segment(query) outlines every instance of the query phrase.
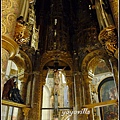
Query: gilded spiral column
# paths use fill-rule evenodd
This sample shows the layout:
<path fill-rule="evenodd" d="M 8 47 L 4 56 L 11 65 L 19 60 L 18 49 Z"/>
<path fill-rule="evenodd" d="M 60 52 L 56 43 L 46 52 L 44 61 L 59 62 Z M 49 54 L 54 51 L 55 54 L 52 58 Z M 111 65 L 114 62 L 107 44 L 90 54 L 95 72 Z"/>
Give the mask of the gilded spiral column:
<path fill-rule="evenodd" d="M 2 3 L 2 88 L 5 81 L 5 74 L 7 66 L 8 60 L 11 59 L 18 53 L 19 49 L 18 45 L 17 44 L 14 40 L 14 36 L 16 21 L 17 16 L 18 18 L 19 10 L 19 1 L 21 0 L 3 0 Z"/>

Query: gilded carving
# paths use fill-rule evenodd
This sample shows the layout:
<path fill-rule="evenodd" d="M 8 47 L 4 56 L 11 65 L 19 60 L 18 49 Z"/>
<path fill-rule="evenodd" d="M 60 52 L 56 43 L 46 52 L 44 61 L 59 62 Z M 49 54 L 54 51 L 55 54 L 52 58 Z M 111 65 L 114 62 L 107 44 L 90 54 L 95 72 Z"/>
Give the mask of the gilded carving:
<path fill-rule="evenodd" d="M 5 34 L 6 32 L 6 27 L 2 22 L 2 34 Z"/>
<path fill-rule="evenodd" d="M 28 115 L 28 111 L 29 113 L 30 108 L 22 108 L 23 114 L 26 118 Z"/>
<path fill-rule="evenodd" d="M 12 8 L 12 5 L 11 0 L 3 0 L 2 3 L 2 10 L 4 10 Z"/>
<path fill-rule="evenodd" d="M 9 56 L 11 60 L 19 51 L 19 48 L 16 42 L 8 37 L 4 36 L 2 36 L 2 48 L 3 48 L 9 52 L 10 56 Z M 8 46 L 9 46 L 9 47 L 8 48 Z"/>
<path fill-rule="evenodd" d="M 41 60 L 41 70 L 42 70 L 45 64 L 52 60 L 56 60 L 57 59 L 63 61 L 69 65 L 72 71 L 72 59 L 70 54 L 66 52 L 61 51 L 63 52 L 58 51 L 60 52 L 54 51 L 48 51 L 50 52 L 45 52 L 47 53 L 43 54 L 43 56 Z"/>
<path fill-rule="evenodd" d="M 11 12 L 8 16 L 7 14 L 7 26 L 10 26 L 8 27 L 7 28 L 8 31 L 6 32 L 11 33 L 8 35 L 12 38 L 14 34 L 15 29 L 14 31 L 15 26 L 14 25 L 16 22 L 15 17 L 16 19 L 16 15 L 12 13 Z"/>
<path fill-rule="evenodd" d="M 24 44 L 28 42 L 29 32 L 26 25 L 20 24 L 22 23 L 17 22 L 16 25 L 15 29 L 15 33 L 14 37 L 16 42 L 20 45 Z"/>
<path fill-rule="evenodd" d="M 118 48 L 118 41 L 117 34 L 115 30 L 115 27 L 114 26 L 110 26 L 106 28 L 101 31 L 98 38 L 99 38 L 99 40 L 106 50 L 108 54 L 108 55 L 113 56 Z"/>
<path fill-rule="evenodd" d="M 4 1 L 6 0 L 2 1 L 2 18 L 3 28 L 5 29 L 2 30 L 2 34 L 5 34 L 10 37 L 13 38 L 14 33 L 14 29 L 15 25 L 16 17 L 18 14 L 19 10 L 19 6 L 18 6 L 20 1 L 18 0 L 15 1 L 9 0 Z"/>

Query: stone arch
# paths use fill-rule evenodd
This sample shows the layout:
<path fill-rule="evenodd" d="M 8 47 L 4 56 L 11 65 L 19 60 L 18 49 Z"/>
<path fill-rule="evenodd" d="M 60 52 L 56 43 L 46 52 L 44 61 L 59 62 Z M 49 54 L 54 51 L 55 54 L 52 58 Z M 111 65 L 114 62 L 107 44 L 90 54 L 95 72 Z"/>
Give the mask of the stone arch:
<path fill-rule="evenodd" d="M 82 62 L 81 70 L 83 75 L 87 74 L 86 75 L 88 74 L 88 70 L 90 69 L 90 66 L 94 72 L 95 68 L 95 67 L 98 63 L 100 59 L 106 60 L 105 61 L 106 63 L 110 70 L 111 70 L 111 67 L 108 60 L 109 58 L 105 51 L 106 50 L 101 50 L 103 49 L 99 50 L 95 50 L 92 52 L 86 55 Z"/>
<path fill-rule="evenodd" d="M 57 60 L 55 59 L 65 62 L 67 65 L 68 63 L 68 65 L 72 71 L 73 68 L 72 63 L 72 59 L 70 54 L 62 51 L 63 52 L 49 51 L 48 53 L 47 51 L 44 55 L 43 53 L 43 56 L 41 60 L 40 67 L 41 65 L 40 70 L 41 71 L 42 71 L 44 66 L 44 65 L 53 60 Z"/>
<path fill-rule="evenodd" d="M 91 103 L 91 99 L 86 99 L 89 98 L 90 98 L 90 91 L 89 84 L 90 84 L 93 77 L 93 75 L 92 77 L 89 73 L 90 66 L 91 67 L 93 72 L 95 69 L 96 64 L 97 66 L 98 60 L 102 59 L 105 60 L 105 63 L 106 61 L 108 66 L 109 64 L 109 69 L 111 67 L 108 60 L 110 58 L 106 57 L 108 56 L 105 51 L 106 50 L 100 49 L 97 50 L 95 50 L 85 56 L 82 62 L 81 71 L 82 79 L 82 83 L 85 90 L 84 93 L 86 97 L 85 102 L 86 104 L 90 104 Z M 93 62 L 92 61 L 94 61 L 94 65 Z M 92 65 L 93 63 L 93 67 Z"/>
<path fill-rule="evenodd" d="M 11 60 L 16 64 L 16 65 L 18 69 L 18 76 L 19 74 L 23 74 L 23 73 L 25 70 L 25 63 L 23 58 L 18 54 L 14 57 L 15 58 Z"/>
<path fill-rule="evenodd" d="M 70 68 L 70 70 L 68 74 L 72 74 L 73 67 L 73 63 L 72 58 L 70 54 L 70 53 L 65 52 L 61 51 L 49 51 L 45 53 L 42 55 L 41 61 L 40 59 L 40 63 L 39 72 L 38 70 L 39 74 L 37 74 L 36 78 L 36 82 L 35 82 L 37 91 L 36 90 L 37 94 L 37 97 L 35 94 L 35 96 L 37 100 L 36 101 L 37 106 L 35 106 L 36 114 L 36 119 L 41 119 L 41 115 L 42 113 L 38 111 L 41 109 L 42 93 L 41 91 L 43 90 L 43 85 L 45 84 L 45 80 L 47 75 L 47 70 L 45 70 L 43 69 L 46 64 L 51 61 L 53 61 L 57 59 L 57 60 L 62 61 L 67 64 Z"/>
<path fill-rule="evenodd" d="M 30 60 L 30 59 L 26 53 L 20 50 L 19 54 L 16 55 L 12 60 L 16 65 L 18 68 L 18 75 L 21 75 L 19 77 L 24 81 L 22 82 L 26 82 L 28 79 L 29 74 L 30 76 L 30 72 L 32 75 L 32 64 Z M 23 77 L 24 79 L 25 80 L 22 79 Z"/>
<path fill-rule="evenodd" d="M 60 52 L 54 51 L 49 51 L 45 53 L 44 53 L 42 58 L 40 62 L 40 67 L 41 65 L 40 69 L 40 73 L 44 74 L 44 76 L 47 76 L 47 72 L 45 71 L 43 71 L 44 66 L 51 61 L 53 61 L 57 59 L 59 61 L 63 62 L 70 67 L 70 73 L 72 73 L 73 67 L 73 63 L 70 53 L 68 53 L 61 51 L 62 52 L 58 51 Z M 45 82 L 45 80 L 46 79 L 41 79 L 44 80 L 43 82 Z"/>

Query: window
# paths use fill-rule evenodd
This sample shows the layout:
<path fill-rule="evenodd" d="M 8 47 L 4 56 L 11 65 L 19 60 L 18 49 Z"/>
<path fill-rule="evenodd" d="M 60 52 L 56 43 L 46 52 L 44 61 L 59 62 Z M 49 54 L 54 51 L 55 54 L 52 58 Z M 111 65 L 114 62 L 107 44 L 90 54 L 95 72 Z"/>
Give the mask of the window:
<path fill-rule="evenodd" d="M 66 83 L 66 79 L 64 71 L 59 69 L 59 70 L 55 72 L 53 69 L 49 69 L 48 72 L 46 79 L 46 82 L 44 86 L 43 87 L 43 96 L 42 109 L 43 107 L 42 112 L 42 120 L 48 120 L 53 119 L 53 118 L 55 114 L 54 115 L 55 107 L 56 109 L 57 107 L 59 112 L 61 111 L 61 109 L 58 108 L 60 108 L 62 108 L 62 110 L 63 111 L 64 109 L 63 108 L 70 107 L 69 106 L 69 88 Z M 59 84 L 56 88 L 55 83 L 55 79 L 59 81 Z M 56 96 L 55 92 L 56 93 L 55 89 L 56 91 L 57 89 L 57 98 Z M 54 118 L 55 119 L 57 120 L 59 118 Z"/>

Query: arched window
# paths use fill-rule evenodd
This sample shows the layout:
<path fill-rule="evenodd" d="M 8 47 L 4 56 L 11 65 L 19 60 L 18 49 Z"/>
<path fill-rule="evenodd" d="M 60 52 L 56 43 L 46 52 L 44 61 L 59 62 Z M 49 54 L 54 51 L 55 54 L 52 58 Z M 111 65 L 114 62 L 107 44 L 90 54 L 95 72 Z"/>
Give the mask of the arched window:
<path fill-rule="evenodd" d="M 103 80 L 102 81 L 98 87 L 98 94 L 99 102 L 105 102 L 103 101 L 113 100 L 117 99 L 117 90 L 115 85 L 114 78 L 112 77 L 108 77 Z M 110 106 L 105 106 L 100 108 L 101 119 L 104 120 L 117 120 L 118 114 L 118 109 L 116 105 L 108 105 Z"/>
<path fill-rule="evenodd" d="M 46 120 L 53 119 L 53 118 L 54 116 L 54 111 L 56 108 L 56 106 L 59 110 L 60 113 L 62 107 L 62 110 L 64 110 L 64 108 L 69 107 L 69 94 L 68 90 L 69 92 L 69 87 L 67 85 L 66 80 L 65 71 L 58 69 L 57 74 L 56 73 L 53 69 L 49 69 L 46 77 L 46 82 L 44 86 L 43 87 L 43 94 L 42 109 L 42 120 Z M 56 78 L 59 78 L 59 85 L 56 89 L 55 82 Z M 56 96 L 55 92 L 57 92 L 54 90 L 57 90 L 58 94 L 58 95 L 56 98 L 55 94 Z M 54 118 L 54 119 L 58 119 L 59 118 Z M 57 100 L 55 99 L 57 98 Z"/>

